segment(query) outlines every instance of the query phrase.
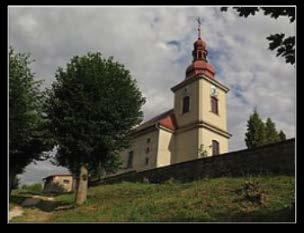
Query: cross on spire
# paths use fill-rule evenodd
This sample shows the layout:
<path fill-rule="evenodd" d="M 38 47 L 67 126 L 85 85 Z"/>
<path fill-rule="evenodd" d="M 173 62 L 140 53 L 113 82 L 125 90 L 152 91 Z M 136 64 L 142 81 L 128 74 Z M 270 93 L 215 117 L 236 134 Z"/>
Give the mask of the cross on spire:
<path fill-rule="evenodd" d="M 197 17 L 198 27 L 198 38 L 201 38 L 201 22 L 200 17 Z"/>

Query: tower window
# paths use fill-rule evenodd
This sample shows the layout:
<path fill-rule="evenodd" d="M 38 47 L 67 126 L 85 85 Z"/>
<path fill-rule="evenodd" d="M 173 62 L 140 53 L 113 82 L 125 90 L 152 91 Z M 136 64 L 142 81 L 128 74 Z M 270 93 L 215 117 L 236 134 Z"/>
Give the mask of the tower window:
<path fill-rule="evenodd" d="M 202 57 L 202 52 L 200 51 L 198 51 L 198 57 L 196 58 L 201 59 Z"/>
<path fill-rule="evenodd" d="M 218 155 L 219 153 L 219 142 L 215 140 L 212 140 L 212 155 Z"/>
<path fill-rule="evenodd" d="M 189 112 L 190 102 L 190 98 L 191 97 L 187 96 L 183 98 L 183 106 L 182 111 L 183 109 L 182 113 L 186 113 Z"/>
<path fill-rule="evenodd" d="M 151 143 L 149 142 L 151 141 L 149 137 L 147 140 L 147 143 Z"/>
<path fill-rule="evenodd" d="M 130 151 L 129 154 L 127 164 L 127 168 L 132 168 L 133 166 L 133 151 Z"/>
<path fill-rule="evenodd" d="M 149 163 L 149 158 L 145 158 L 145 165 L 148 165 Z"/>
<path fill-rule="evenodd" d="M 150 152 L 150 148 L 148 146 L 146 149 L 146 153 L 149 153 Z"/>
<path fill-rule="evenodd" d="M 212 96 L 211 99 L 211 111 L 214 113 L 218 114 L 218 99 L 216 97 Z"/>

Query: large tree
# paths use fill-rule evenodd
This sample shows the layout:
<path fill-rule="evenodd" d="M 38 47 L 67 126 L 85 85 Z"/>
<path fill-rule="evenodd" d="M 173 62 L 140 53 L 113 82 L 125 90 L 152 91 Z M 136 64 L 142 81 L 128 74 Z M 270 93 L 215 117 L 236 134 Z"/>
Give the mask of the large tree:
<path fill-rule="evenodd" d="M 88 178 L 91 173 L 95 174 L 97 170 L 102 168 L 113 171 L 118 167 L 118 153 L 129 146 L 130 133 L 133 126 L 139 124 L 142 120 L 143 115 L 141 108 L 145 101 L 141 93 L 136 84 L 136 80 L 132 78 L 129 71 L 125 69 L 123 65 L 113 61 L 113 58 L 104 59 L 100 53 L 89 53 L 83 56 L 74 56 L 67 65 L 65 69 L 59 67 L 55 75 L 56 81 L 52 84 L 52 88 L 48 90 L 48 97 L 46 105 L 46 110 L 49 121 L 48 123 L 50 131 L 58 147 L 56 158 L 58 164 L 67 167 L 76 177 L 76 185 L 75 200 L 76 204 L 81 204 L 86 200 L 87 196 Z"/>
<path fill-rule="evenodd" d="M 34 75 L 30 68 L 30 65 L 32 61 L 29 54 L 16 53 L 11 46 L 9 52 L 9 191 L 11 192 L 17 175 L 23 172 L 24 168 L 33 161 L 47 158 L 43 152 L 51 149 L 51 143 L 48 139 L 45 121 L 43 117 L 42 106 L 44 98 L 39 88 L 41 81 L 34 80 Z"/>
<path fill-rule="evenodd" d="M 267 118 L 265 126 L 265 138 L 266 136 L 265 141 L 268 143 L 272 143 L 280 141 L 280 138 L 278 133 L 276 129 L 275 123 L 269 118 Z"/>
<path fill-rule="evenodd" d="M 282 141 L 286 140 L 286 136 L 284 132 L 281 130 L 280 129 L 279 135 L 280 141 Z"/>
<path fill-rule="evenodd" d="M 264 123 L 260 117 L 256 109 L 255 109 L 253 113 L 250 117 L 247 123 L 247 131 L 245 135 L 245 141 L 248 148 L 255 148 L 264 145 L 277 142 L 286 140 L 286 136 L 282 130 L 280 130 L 279 134 L 276 128 L 275 123 L 270 119 L 272 118 L 267 118 L 266 122 Z"/>
<path fill-rule="evenodd" d="M 295 60 L 295 36 L 290 36 L 286 37 L 284 33 L 278 33 L 269 35 L 266 39 L 270 41 L 269 44 L 269 50 L 276 50 L 277 52 L 276 56 L 280 56 L 285 58 L 286 63 L 294 64 Z M 251 15 L 254 16 L 256 12 L 263 11 L 264 15 L 268 15 L 272 18 L 276 19 L 280 17 L 288 17 L 290 22 L 293 23 L 295 19 L 295 7 L 232 7 L 238 13 L 240 17 L 247 17 Z M 228 7 L 221 7 L 221 11 L 227 11 Z"/>
<path fill-rule="evenodd" d="M 248 148 L 255 148 L 265 144 L 265 126 L 256 109 L 254 112 L 250 117 L 247 123 L 247 131 L 245 135 L 245 141 Z"/>

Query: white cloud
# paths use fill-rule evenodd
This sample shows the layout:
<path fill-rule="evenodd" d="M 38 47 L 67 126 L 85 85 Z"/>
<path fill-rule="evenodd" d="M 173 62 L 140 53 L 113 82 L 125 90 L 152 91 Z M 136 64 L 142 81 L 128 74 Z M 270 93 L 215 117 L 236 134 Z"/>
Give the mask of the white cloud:
<path fill-rule="evenodd" d="M 290 24 L 287 18 L 272 19 L 259 13 L 255 17 L 241 18 L 231 11 L 225 12 L 220 12 L 219 8 L 209 7 L 134 7 L 46 8 L 19 8 L 9 8 L 9 32 L 10 44 L 20 51 L 25 52 L 31 52 L 36 61 L 33 68 L 39 78 L 46 79 L 45 85 L 49 85 L 54 79 L 54 72 L 58 66 L 64 66 L 73 55 L 83 54 L 89 51 L 101 51 L 105 57 L 112 56 L 125 65 L 131 72 L 147 100 L 143 110 L 147 119 L 173 106 L 173 94 L 169 89 L 183 80 L 185 76 L 185 71 L 191 60 L 191 54 L 197 34 L 195 20 L 197 16 L 203 17 L 202 33 L 210 52 L 209 60 L 217 69 L 216 79 L 231 88 L 228 97 L 228 127 L 233 136 L 230 141 L 230 150 L 245 148 L 244 135 L 246 128 L 246 122 L 256 104 L 263 118 L 270 117 L 277 123 L 277 127 L 287 133 L 288 137 L 295 137 L 295 123 L 294 119 L 295 105 L 295 70 L 281 58 L 276 57 L 274 51 L 268 50 L 268 42 L 266 38 L 269 34 L 284 32 L 288 35 L 295 34 L 294 24 Z M 233 87 L 240 88 L 241 99 L 235 96 Z M 179 48 L 167 44 L 171 41 L 178 41 Z"/>

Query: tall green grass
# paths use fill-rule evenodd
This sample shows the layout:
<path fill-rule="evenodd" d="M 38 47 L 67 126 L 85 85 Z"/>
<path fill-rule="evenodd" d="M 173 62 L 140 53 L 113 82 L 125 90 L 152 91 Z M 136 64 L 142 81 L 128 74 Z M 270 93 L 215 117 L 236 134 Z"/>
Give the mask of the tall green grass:
<path fill-rule="evenodd" d="M 231 177 L 203 179 L 191 182 L 184 183 L 172 180 L 161 184 L 137 183 L 121 182 L 123 183 L 108 185 L 102 185 L 89 189 L 87 202 L 82 206 L 71 209 L 54 212 L 48 219 L 48 221 L 55 222 L 190 222 L 233 222 L 237 221 L 246 222 L 256 221 L 261 222 L 277 221 L 282 222 L 294 222 L 294 177 L 286 176 L 260 176 L 258 177 Z M 57 200 L 67 205 L 73 204 L 74 196 L 71 194 L 66 194 L 55 197 Z M 21 221 L 26 221 L 26 215 L 18 219 Z"/>

